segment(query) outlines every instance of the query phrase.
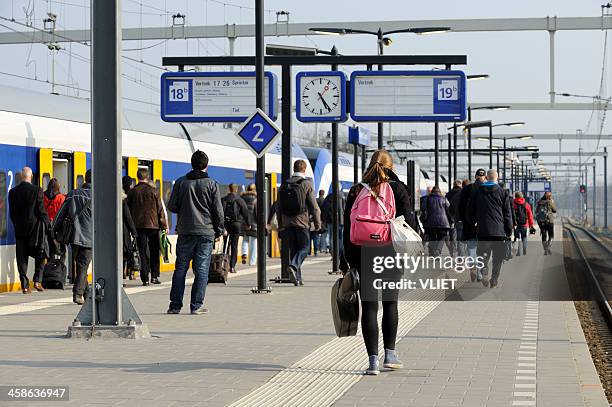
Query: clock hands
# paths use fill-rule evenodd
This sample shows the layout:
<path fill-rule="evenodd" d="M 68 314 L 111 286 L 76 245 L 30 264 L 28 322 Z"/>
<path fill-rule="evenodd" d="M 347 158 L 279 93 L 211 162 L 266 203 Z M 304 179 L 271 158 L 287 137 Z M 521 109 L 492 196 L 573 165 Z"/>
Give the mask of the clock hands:
<path fill-rule="evenodd" d="M 321 92 L 318 92 L 319 97 L 322 102 L 324 106 L 327 110 L 331 111 L 332 109 L 325 100 L 322 95 Z"/>

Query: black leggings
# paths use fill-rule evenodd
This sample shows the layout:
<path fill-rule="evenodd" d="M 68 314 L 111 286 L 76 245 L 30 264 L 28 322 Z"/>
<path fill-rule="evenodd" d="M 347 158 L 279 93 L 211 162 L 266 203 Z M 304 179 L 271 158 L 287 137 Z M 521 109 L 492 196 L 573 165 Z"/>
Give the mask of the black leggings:
<path fill-rule="evenodd" d="M 378 348 L 379 334 L 377 317 L 379 301 L 361 301 L 362 309 L 361 327 L 364 340 L 368 355 L 378 355 Z M 398 324 L 398 303 L 396 299 L 395 301 L 382 301 L 383 307 L 382 328 L 384 348 L 394 350 L 396 340 Z"/>

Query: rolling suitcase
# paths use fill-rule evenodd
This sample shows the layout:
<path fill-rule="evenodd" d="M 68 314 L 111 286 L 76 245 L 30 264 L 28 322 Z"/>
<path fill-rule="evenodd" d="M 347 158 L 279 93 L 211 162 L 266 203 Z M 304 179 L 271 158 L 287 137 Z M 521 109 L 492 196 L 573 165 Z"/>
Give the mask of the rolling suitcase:
<path fill-rule="evenodd" d="M 208 280 L 208 283 L 220 283 L 227 284 L 229 270 L 230 268 L 230 261 L 228 253 L 227 255 L 227 250 L 229 247 L 229 241 L 226 246 L 224 251 L 220 253 L 213 253 L 211 257 Z"/>
<path fill-rule="evenodd" d="M 67 272 L 65 264 L 58 259 L 55 258 L 48 261 L 44 268 L 43 273 L 43 279 L 42 284 L 44 289 L 59 289 L 63 290 L 65 285 Z"/>

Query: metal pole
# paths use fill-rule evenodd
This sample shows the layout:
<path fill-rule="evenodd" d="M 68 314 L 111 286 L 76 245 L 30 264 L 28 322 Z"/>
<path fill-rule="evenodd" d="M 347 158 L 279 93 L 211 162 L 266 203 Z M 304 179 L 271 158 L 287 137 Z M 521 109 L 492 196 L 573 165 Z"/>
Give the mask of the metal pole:
<path fill-rule="evenodd" d="M 378 149 L 384 149 L 384 144 L 383 135 L 384 137 L 383 123 L 379 122 L 377 126 L 377 139 Z M 377 37 L 378 55 L 383 55 L 384 51 L 383 37 L 383 33 L 380 27 L 377 33 Z M 383 70 L 383 66 L 379 64 L 378 66 L 378 70 L 381 71 Z"/>
<path fill-rule="evenodd" d="M 504 137 L 503 140 L 503 164 L 502 162 L 503 168 L 503 181 L 505 185 L 507 181 L 506 179 L 507 177 L 506 170 L 506 147 L 507 149 L 506 137 Z"/>
<path fill-rule="evenodd" d="M 585 161 L 584 170 L 584 183 L 585 187 L 587 187 L 584 198 L 584 210 L 583 217 L 585 226 L 588 222 L 588 172 L 588 168 Z"/>
<path fill-rule="evenodd" d="M 604 208 L 604 230 L 606 230 L 607 232 L 608 226 L 608 191 L 607 168 L 607 147 L 604 147 L 604 157 L 603 155 L 604 163 L 604 204 L 603 202 Z"/>
<path fill-rule="evenodd" d="M 367 161 L 366 146 L 364 145 L 362 146 L 361 147 L 361 172 L 362 174 L 365 172 L 367 164 L 366 159 Z"/>
<path fill-rule="evenodd" d="M 468 158 L 468 174 L 467 178 L 472 180 L 472 148 L 471 127 L 468 127 L 467 131 L 468 139 L 468 154 L 467 152 Z M 472 107 L 468 106 L 468 123 L 470 123 L 472 119 L 471 108 Z"/>
<path fill-rule="evenodd" d="M 448 132 L 448 182 L 448 188 L 449 192 L 452 187 L 453 174 L 452 173 L 452 153 L 451 138 L 451 134 L 452 133 Z"/>
<path fill-rule="evenodd" d="M 117 337 L 132 338 L 149 336 L 148 331 L 143 325 L 122 287 L 120 275 L 123 267 L 122 248 L 122 222 L 120 194 L 121 156 L 121 144 L 122 140 L 121 125 L 120 50 L 121 44 L 121 1 L 93 0 L 91 6 L 91 79 L 92 97 L 91 106 L 92 183 L 93 241 L 93 292 L 89 295 L 86 303 L 81 309 L 74 323 L 68 330 L 68 337 L 86 338 L 93 335 L 92 325 L 105 326 L 105 330 L 115 332 Z M 98 300 L 96 283 L 104 288 L 104 297 Z M 138 334 L 126 328 L 126 324 L 138 330 Z"/>
<path fill-rule="evenodd" d="M 92 320 L 104 325 L 117 325 L 122 321 L 121 298 L 122 286 L 119 274 L 123 266 L 121 204 L 120 200 L 121 148 L 121 102 L 120 77 L 121 14 L 120 1 L 93 0 L 91 12 L 92 30 L 91 68 L 92 72 L 92 135 L 93 218 L 94 224 L 93 253 L 93 283 L 104 279 L 105 299 L 99 303 L 99 315 Z"/>
<path fill-rule="evenodd" d="M 510 169 L 511 175 L 510 179 L 511 178 L 512 189 L 511 189 L 513 192 L 516 191 L 516 186 L 514 176 L 514 163 L 515 162 L 511 161 L 511 167 Z"/>
<path fill-rule="evenodd" d="M 458 179 L 459 179 L 459 177 L 457 169 L 457 125 L 455 122 L 453 125 L 453 169 L 454 177 Z"/>
<path fill-rule="evenodd" d="M 489 126 L 489 169 L 492 169 L 493 167 L 493 138 L 492 123 L 490 123 Z"/>
<path fill-rule="evenodd" d="M 339 178 L 339 168 L 338 137 L 338 122 L 333 122 L 331 126 L 332 146 L 332 191 L 333 195 L 332 208 L 332 272 L 338 272 L 339 268 L 339 212 L 339 201 L 340 197 Z M 334 46 L 331 51 L 332 56 L 338 54 L 336 47 Z M 338 65 L 332 65 L 332 71 L 338 71 Z"/>
<path fill-rule="evenodd" d="M 281 73 L 282 79 L 282 101 L 281 105 L 282 109 L 281 113 L 282 125 L 281 145 L 282 149 L 281 154 L 281 181 L 284 182 L 290 178 L 292 169 L 292 101 L 292 70 L 291 65 L 283 64 Z M 289 282 L 288 266 L 289 264 L 289 255 L 288 242 L 284 239 L 280 239 L 281 253 L 281 269 L 280 282 Z"/>
<path fill-rule="evenodd" d="M 434 126 L 435 142 L 434 147 L 434 151 L 435 181 L 435 185 L 438 186 L 439 184 L 439 124 L 435 122 Z"/>
<path fill-rule="evenodd" d="M 593 171 L 593 189 L 592 196 L 593 194 L 592 215 L 593 222 L 592 220 L 592 226 L 595 227 L 597 222 L 596 221 L 597 217 L 596 210 L 596 183 L 597 179 L 596 174 L 596 160 L 597 159 L 593 158 L 593 163 L 592 167 Z"/>
<path fill-rule="evenodd" d="M 496 152 L 496 170 L 499 171 L 500 169 L 500 160 L 499 149 L 497 149 Z"/>
<path fill-rule="evenodd" d="M 553 106 L 555 102 L 555 40 L 555 31 L 550 29 L 549 34 L 550 44 L 549 48 L 550 52 L 549 60 L 550 68 L 550 102 Z"/>
<path fill-rule="evenodd" d="M 359 181 L 359 170 L 358 166 L 359 154 L 359 150 L 358 152 L 359 146 L 356 144 L 353 145 L 354 153 L 353 159 L 354 161 L 354 184 L 357 184 Z"/>
<path fill-rule="evenodd" d="M 267 194 L 265 183 L 265 155 L 257 159 L 256 178 L 256 185 L 258 205 L 257 206 L 257 223 L 258 227 L 257 232 L 257 289 L 252 291 L 258 293 L 271 292 L 267 286 L 266 275 L 266 221 L 265 216 L 267 200 L 266 198 Z M 256 70 L 256 104 L 257 108 L 264 109 L 264 16 L 264 0 L 255 0 L 255 32 L 256 36 L 255 40 Z"/>

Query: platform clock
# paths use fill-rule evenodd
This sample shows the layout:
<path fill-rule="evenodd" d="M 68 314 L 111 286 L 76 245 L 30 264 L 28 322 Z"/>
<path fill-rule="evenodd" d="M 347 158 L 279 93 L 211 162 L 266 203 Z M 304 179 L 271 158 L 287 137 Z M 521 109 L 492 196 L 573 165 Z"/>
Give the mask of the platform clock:
<path fill-rule="evenodd" d="M 325 72 L 300 72 L 296 77 L 296 115 L 299 121 L 306 122 L 342 122 L 346 120 L 346 77 L 343 72 L 333 71 Z"/>

